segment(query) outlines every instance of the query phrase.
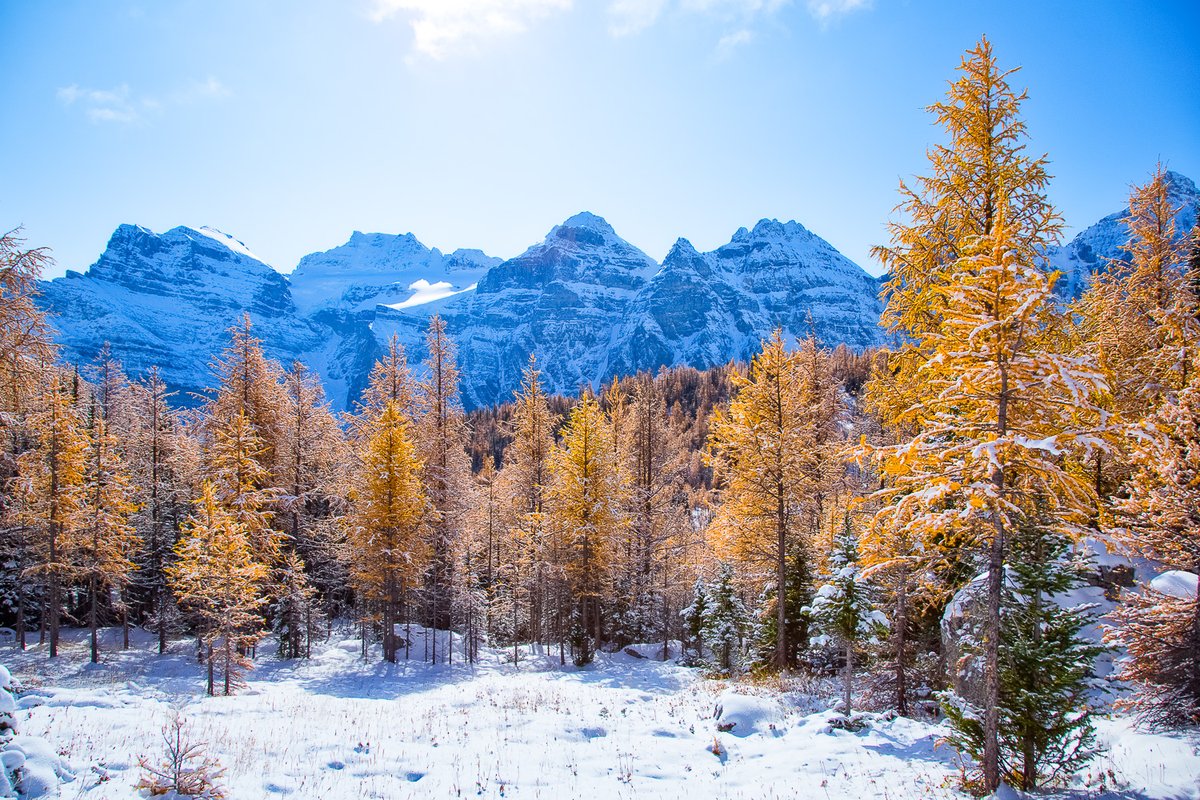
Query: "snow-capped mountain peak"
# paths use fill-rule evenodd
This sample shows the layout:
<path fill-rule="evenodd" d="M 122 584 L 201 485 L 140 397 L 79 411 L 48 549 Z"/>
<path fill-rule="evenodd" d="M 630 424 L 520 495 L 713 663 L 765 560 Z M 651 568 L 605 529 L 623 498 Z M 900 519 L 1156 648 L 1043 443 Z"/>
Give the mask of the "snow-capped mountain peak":
<path fill-rule="evenodd" d="M 88 361 L 107 339 L 135 375 L 153 363 L 164 365 L 169 383 L 188 392 L 210 383 L 209 362 L 223 345 L 226 328 L 249 311 L 269 353 L 284 360 L 302 358 L 323 375 L 332 402 L 343 409 L 355 400 L 383 343 L 396 334 L 415 365 L 424 355 L 424 328 L 431 313 L 442 314 L 459 345 L 464 399 L 468 408 L 507 399 L 518 385 L 530 353 L 538 353 L 549 390 L 569 393 L 619 374 L 671 364 L 706 366 L 746 357 L 777 324 L 796 334 L 807 332 L 810 313 L 824 341 L 863 347 L 879 342 L 877 287 L 871 278 L 799 223 L 765 219 L 710 253 L 699 253 L 687 239 L 679 239 L 661 264 L 622 238 L 603 217 L 583 211 L 554 226 L 543 240 L 506 262 L 469 248 L 445 254 L 420 242 L 414 235 L 355 232 L 339 247 L 305 256 L 288 279 L 257 259 L 240 240 L 214 229 L 179 227 L 160 235 L 135 225 L 118 227 L 101 259 L 84 275 L 48 283 L 45 304 L 61 316 L 62 341 L 73 356 Z"/>
<path fill-rule="evenodd" d="M 218 242 L 230 250 L 260 262 L 265 263 L 242 242 L 230 235 L 210 226 L 202 226 L 198 228 L 191 228 L 187 229 Z"/>
<path fill-rule="evenodd" d="M 1126 208 L 1111 214 L 1079 232 L 1066 246 L 1049 248 L 1046 255 L 1050 266 L 1062 274 L 1056 289 L 1068 298 L 1078 297 L 1086 288 L 1091 275 L 1105 270 L 1113 260 L 1125 258 L 1129 232 L 1127 224 L 1130 209 Z M 1188 236 L 1196 224 L 1200 210 L 1200 191 L 1189 177 L 1173 171 L 1167 171 L 1164 176 L 1168 187 L 1168 200 L 1177 210 L 1175 218 L 1176 236 Z"/>

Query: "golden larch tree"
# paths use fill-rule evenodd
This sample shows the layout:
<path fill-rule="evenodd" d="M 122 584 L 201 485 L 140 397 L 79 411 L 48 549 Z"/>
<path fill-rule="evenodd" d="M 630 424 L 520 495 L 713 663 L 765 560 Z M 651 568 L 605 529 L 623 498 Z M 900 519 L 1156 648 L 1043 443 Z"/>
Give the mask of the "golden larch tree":
<path fill-rule="evenodd" d="M 208 695 L 214 694 L 216 654 L 219 645 L 224 694 L 228 695 L 241 684 L 241 677 L 251 663 L 241 654 L 256 643 L 262 634 L 261 606 L 266 602 L 260 587 L 270 574 L 267 565 L 256 560 L 248 526 L 221 503 L 212 482 L 204 481 L 194 512 L 186 520 L 174 552 L 175 560 L 164 569 L 180 607 L 193 617 L 206 654 Z"/>
<path fill-rule="evenodd" d="M 429 504 L 422 482 L 423 462 L 417 455 L 412 426 L 394 402 L 387 400 L 381 410 L 359 425 L 360 438 L 350 497 L 350 510 L 344 519 L 351 551 L 351 576 L 364 608 L 378 609 L 377 619 L 383 627 L 383 659 L 395 663 L 398 651 L 396 629 L 409 600 L 409 594 L 418 586 L 430 556 L 427 527 Z"/>
<path fill-rule="evenodd" d="M 580 664 L 591 662 L 595 647 L 604 640 L 603 603 L 608 596 L 611 566 L 615 548 L 626 523 L 623 513 L 625 488 L 613 443 L 611 426 L 595 397 L 586 391 L 567 419 L 562 432 L 562 447 L 553 452 L 549 463 L 551 480 L 547 497 L 553 534 L 558 543 L 557 552 L 573 609 L 571 644 L 575 661 Z"/>
<path fill-rule="evenodd" d="M 98 663 L 98 610 L 101 592 L 122 591 L 131 580 L 135 567 L 132 557 L 141 543 L 131 519 L 137 509 L 130 475 L 120 451 L 118 439 L 108 429 L 107 420 L 98 398 L 93 397 L 89 408 L 88 451 L 83 481 L 85 526 L 79 538 L 78 557 L 78 578 L 88 586 L 88 622 L 90 633 L 91 663 Z"/>

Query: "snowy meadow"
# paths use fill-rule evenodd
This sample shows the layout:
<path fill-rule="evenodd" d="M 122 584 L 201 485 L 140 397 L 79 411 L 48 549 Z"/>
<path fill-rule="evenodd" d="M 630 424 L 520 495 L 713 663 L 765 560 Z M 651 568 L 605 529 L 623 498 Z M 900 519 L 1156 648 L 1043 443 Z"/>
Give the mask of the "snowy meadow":
<path fill-rule="evenodd" d="M 23 733 L 44 737 L 65 756 L 77 777 L 61 787 L 61 797 L 113 800 L 137 798 L 138 757 L 159 760 L 163 750 L 162 731 L 177 710 L 183 714 L 190 737 L 226 770 L 220 781 L 229 798 L 560 798 L 959 798 L 957 758 L 952 748 L 938 745 L 945 726 L 891 715 L 866 714 L 859 732 L 837 728 L 838 715 L 828 710 L 837 687 L 774 681 L 769 685 L 706 679 L 699 670 L 655 659 L 661 643 L 599 654 L 594 665 L 580 669 L 531 653 L 514 669 L 507 650 L 485 651 L 477 664 L 432 665 L 415 660 L 394 665 L 361 658 L 361 643 L 344 631 L 318 647 L 310 661 L 281 659 L 262 649 L 245 690 L 232 697 L 207 697 L 192 640 L 174 640 L 167 655 L 158 656 L 151 636 L 135 635 L 133 649 L 120 652 L 120 630 L 105 630 L 105 657 L 99 665 L 87 664 L 85 637 L 72 630 L 58 660 L 50 661 L 42 647 L 2 652 L 18 686 L 18 725 Z M 1136 733 L 1125 719 L 1097 721 L 1105 751 L 1067 790 L 1048 796 L 1066 798 L 1152 798 L 1167 800 L 1199 797 L 1192 742 L 1187 736 Z"/>

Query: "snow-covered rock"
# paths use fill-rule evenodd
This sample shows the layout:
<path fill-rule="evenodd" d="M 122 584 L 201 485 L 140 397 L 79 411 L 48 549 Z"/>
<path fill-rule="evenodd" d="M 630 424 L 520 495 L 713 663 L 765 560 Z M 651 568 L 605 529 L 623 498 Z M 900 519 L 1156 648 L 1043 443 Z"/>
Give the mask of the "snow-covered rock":
<path fill-rule="evenodd" d="M 55 796 L 59 796 L 59 787 L 61 783 L 73 780 L 74 776 L 67 763 L 46 740 L 41 737 L 18 735 L 14 715 L 16 704 L 12 691 L 12 678 L 6 667 L 0 665 L 0 797 L 19 797 L 23 800 Z"/>
<path fill-rule="evenodd" d="M 758 733 L 768 733 L 779 721 L 782 715 L 778 698 L 774 698 L 744 694 L 728 690 L 719 695 L 715 703 L 714 714 L 717 730 L 742 737 Z"/>
<path fill-rule="evenodd" d="M 1154 578 L 1150 582 L 1151 588 L 1160 593 L 1179 599 L 1190 600 L 1196 598 L 1198 578 L 1196 574 L 1189 572 L 1177 570 L 1169 570 Z"/>

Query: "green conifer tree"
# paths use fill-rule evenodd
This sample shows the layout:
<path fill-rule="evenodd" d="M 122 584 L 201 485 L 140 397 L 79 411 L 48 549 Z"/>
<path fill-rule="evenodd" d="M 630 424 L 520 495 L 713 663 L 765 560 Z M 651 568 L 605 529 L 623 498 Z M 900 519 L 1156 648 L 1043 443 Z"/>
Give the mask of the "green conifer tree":
<path fill-rule="evenodd" d="M 1013 529 L 1002 604 L 1000 667 L 1000 763 L 1003 780 L 1026 791 L 1057 783 L 1072 775 L 1094 755 L 1096 738 L 1087 697 L 1094 660 L 1105 649 L 1083 638 L 1082 630 L 1094 620 L 1087 606 L 1065 607 L 1052 600 L 1085 583 L 1085 566 L 1070 557 L 1070 539 L 1049 525 L 1035 519 Z M 977 758 L 983 755 L 981 711 L 958 698 L 947 697 L 943 705 L 953 731 L 949 739 L 956 748 Z"/>

